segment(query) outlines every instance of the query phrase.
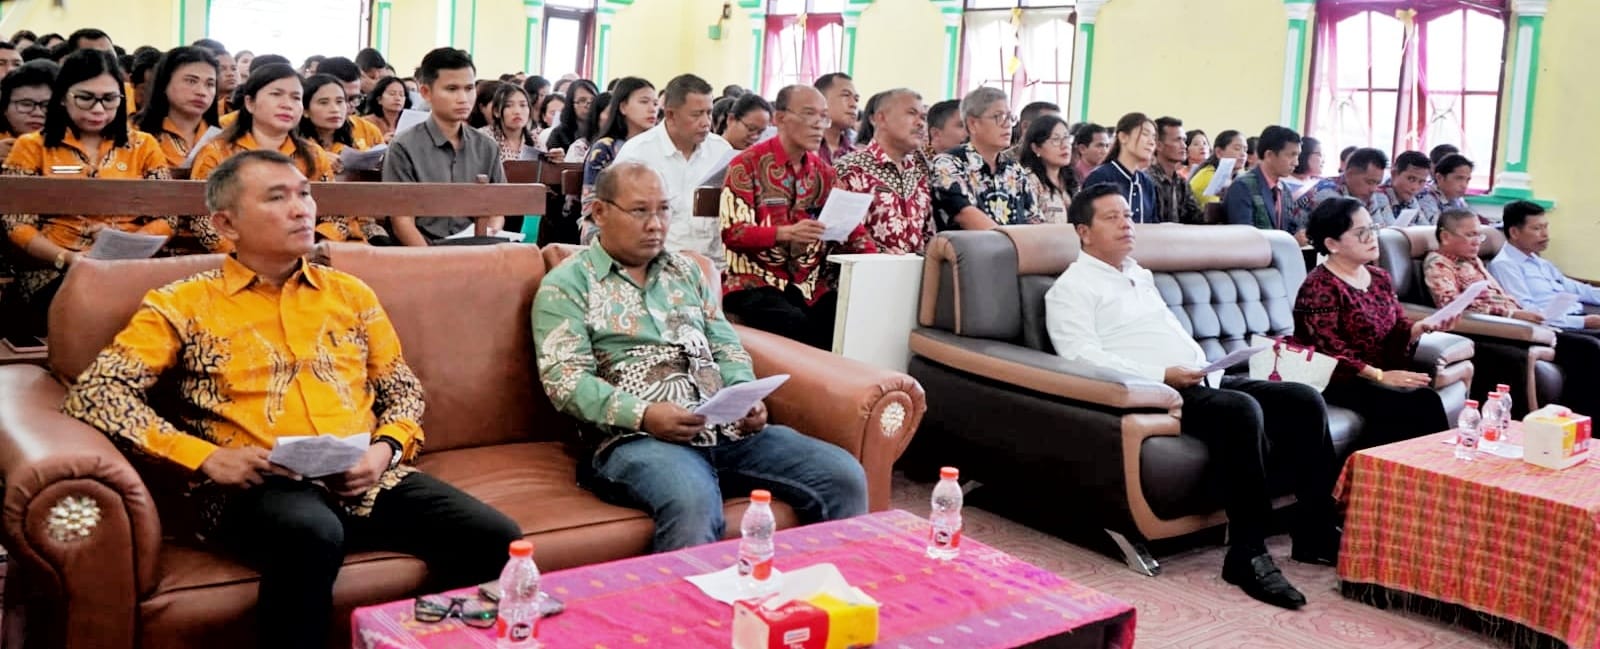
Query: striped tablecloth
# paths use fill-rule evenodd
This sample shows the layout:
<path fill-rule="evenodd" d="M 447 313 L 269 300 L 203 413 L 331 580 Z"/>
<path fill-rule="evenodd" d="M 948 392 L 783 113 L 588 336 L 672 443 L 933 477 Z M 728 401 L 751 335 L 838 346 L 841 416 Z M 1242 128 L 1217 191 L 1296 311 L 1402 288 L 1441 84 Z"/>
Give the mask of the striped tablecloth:
<path fill-rule="evenodd" d="M 964 539 L 961 557 L 944 564 L 923 557 L 927 521 L 903 511 L 892 511 L 778 532 L 777 566 L 787 570 L 830 561 L 849 581 L 881 602 L 879 649 L 973 649 L 1014 647 L 1049 638 L 1081 640 L 1098 649 L 1132 649 L 1135 610 L 1128 604 L 1070 581 L 970 539 Z M 722 569 L 735 562 L 736 542 L 725 542 L 681 551 L 559 571 L 544 576 L 543 587 L 567 603 L 567 611 L 543 621 L 539 633 L 546 647 L 618 648 L 625 647 L 731 647 L 732 608 L 703 595 L 683 577 Z M 454 619 L 430 625 L 413 620 L 410 600 L 357 609 L 353 614 L 353 641 L 357 649 L 392 649 L 493 648 L 492 631 L 470 629 Z M 471 588 L 451 594 L 471 595 Z"/>
<path fill-rule="evenodd" d="M 1521 624 L 1582 649 L 1600 649 L 1600 462 L 1593 461 L 1560 472 L 1486 454 L 1474 462 L 1457 461 L 1446 441 L 1455 434 L 1446 432 L 1357 452 L 1345 466 L 1336 491 L 1347 507 L 1344 539 L 1338 566 L 1339 577 L 1347 583 L 1369 584 L 1461 606 Z"/>

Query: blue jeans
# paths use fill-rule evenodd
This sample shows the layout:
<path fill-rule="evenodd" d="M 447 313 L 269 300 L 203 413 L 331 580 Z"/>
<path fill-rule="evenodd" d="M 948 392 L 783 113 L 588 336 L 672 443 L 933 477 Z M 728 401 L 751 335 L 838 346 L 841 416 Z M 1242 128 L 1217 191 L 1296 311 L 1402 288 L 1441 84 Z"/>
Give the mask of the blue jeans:
<path fill-rule="evenodd" d="M 786 426 L 770 425 L 757 435 L 711 447 L 696 447 L 671 443 L 648 437 L 620 444 L 597 457 L 587 486 L 606 502 L 648 510 L 655 524 L 653 551 L 664 552 L 721 540 L 725 530 L 723 491 L 743 495 L 754 489 L 765 489 L 795 509 L 803 524 L 863 515 L 867 510 L 867 488 L 863 468 L 853 456 L 837 446 L 804 435 Z"/>

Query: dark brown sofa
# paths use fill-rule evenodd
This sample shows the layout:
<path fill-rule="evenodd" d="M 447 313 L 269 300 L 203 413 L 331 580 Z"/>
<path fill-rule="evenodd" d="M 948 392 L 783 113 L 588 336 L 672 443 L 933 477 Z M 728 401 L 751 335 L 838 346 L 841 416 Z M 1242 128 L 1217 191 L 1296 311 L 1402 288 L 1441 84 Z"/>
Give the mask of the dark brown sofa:
<path fill-rule="evenodd" d="M 103 434 L 59 413 L 64 387 L 40 367 L 0 366 L 0 469 L 5 491 L 4 527 L 0 539 L 10 552 L 4 618 L 7 647 L 154 648 L 252 646 L 257 575 L 235 561 L 170 536 L 174 505 L 156 494 Z M 329 264 L 366 280 L 385 304 L 427 394 L 426 447 L 418 466 L 486 501 L 518 521 L 537 546 L 540 567 L 550 571 L 647 553 L 653 528 L 644 512 L 606 504 L 576 485 L 572 421 L 554 411 L 537 381 L 529 324 L 530 305 L 546 267 L 540 250 L 530 244 L 412 250 L 335 244 L 320 250 Z M 887 509 L 890 467 L 911 438 L 925 409 L 922 390 L 909 376 L 860 364 L 764 333 L 739 329 L 759 375 L 790 373 L 793 379 L 768 400 L 772 419 L 845 448 L 861 459 L 869 477 L 871 509 Z M 60 376 L 76 376 L 127 321 L 146 290 L 220 264 L 220 256 L 203 256 L 131 262 L 75 264 L 51 312 L 51 366 Z M 417 594 L 429 577 L 420 561 L 399 554 L 370 552 L 351 555 L 335 586 L 336 627 L 327 645 L 348 647 L 350 609 Z M 729 521 L 741 516 L 744 498 L 727 503 Z M 793 511 L 779 506 L 780 522 L 793 525 Z"/>
<path fill-rule="evenodd" d="M 910 373 L 942 407 L 930 411 L 908 456 L 908 465 L 925 456 L 962 458 L 962 476 L 1015 493 L 1045 494 L 1029 514 L 1038 527 L 1109 531 L 1131 567 L 1153 574 L 1158 568 L 1142 542 L 1184 535 L 1225 522 L 1205 444 L 1178 434 L 1183 402 L 1176 391 L 1163 384 L 1065 360 L 1055 354 L 1046 329 L 1044 296 L 1057 278 L 1077 257 L 1080 245 L 1070 225 L 1009 226 L 992 231 L 943 233 L 930 244 L 926 260 L 919 328 L 912 333 Z M 1169 306 L 1212 359 L 1247 345 L 1250 334 L 1281 336 L 1293 332 L 1292 304 L 1306 273 L 1301 250 L 1289 235 L 1246 226 L 1140 225 L 1133 257 L 1154 273 L 1157 286 Z M 1429 372 L 1453 416 L 1461 407 L 1472 372 L 1472 341 L 1449 334 L 1428 334 L 1418 349 L 1414 370 Z M 1362 420 L 1350 411 L 1332 407 L 1329 419 L 1336 448 L 1345 454 L 1358 447 Z M 1272 463 L 1275 480 L 1288 493 L 1283 474 L 1295 468 Z"/>

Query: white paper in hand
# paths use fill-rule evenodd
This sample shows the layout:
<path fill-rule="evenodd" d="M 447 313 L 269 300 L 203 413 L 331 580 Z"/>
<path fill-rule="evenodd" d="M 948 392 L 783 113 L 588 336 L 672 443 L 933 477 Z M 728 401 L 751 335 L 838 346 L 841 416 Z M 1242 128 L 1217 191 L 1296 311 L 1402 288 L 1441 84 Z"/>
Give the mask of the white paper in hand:
<path fill-rule="evenodd" d="M 742 151 L 730 148 L 712 165 L 711 170 L 704 178 L 700 180 L 698 186 L 704 187 L 709 186 L 721 186 L 730 162 Z"/>
<path fill-rule="evenodd" d="M 849 235 L 864 219 L 874 197 L 872 194 L 835 189 L 829 193 L 822 211 L 817 220 L 825 226 L 822 241 L 843 242 Z"/>
<path fill-rule="evenodd" d="M 146 259 L 153 257 L 164 245 L 169 240 L 167 236 L 155 235 L 132 232 L 125 232 L 107 227 L 96 233 L 93 245 L 88 254 L 91 259 L 114 260 Z"/>
<path fill-rule="evenodd" d="M 339 153 L 340 161 L 345 171 L 378 171 L 384 154 L 388 148 L 388 144 L 380 144 L 364 151 L 349 146 Z"/>
<path fill-rule="evenodd" d="M 1270 349 L 1272 345 L 1260 345 L 1251 347 L 1242 348 L 1233 352 L 1229 353 L 1201 369 L 1200 373 L 1209 374 L 1221 370 L 1225 370 L 1252 357 L 1259 352 Z"/>
<path fill-rule="evenodd" d="M 721 425 L 742 420 L 756 404 L 776 390 L 791 377 L 786 374 L 779 374 L 746 383 L 725 387 L 717 392 L 709 399 L 695 409 L 694 413 L 705 417 L 707 426 Z"/>
<path fill-rule="evenodd" d="M 1546 322 L 1556 321 L 1568 314 L 1572 307 L 1578 303 L 1579 299 L 1575 293 L 1557 293 L 1540 313 Z"/>
<path fill-rule="evenodd" d="M 1419 214 L 1420 210 L 1416 208 L 1411 208 L 1407 209 L 1403 209 L 1397 216 L 1392 226 L 1395 228 L 1405 228 L 1411 225 Z"/>
<path fill-rule="evenodd" d="M 396 126 L 395 134 L 400 134 L 412 127 L 421 124 L 431 117 L 431 113 L 426 111 L 407 109 L 402 111 Z"/>
<path fill-rule="evenodd" d="M 190 150 L 181 166 L 183 168 L 191 168 L 199 152 L 203 147 L 222 133 L 221 129 L 217 127 L 210 127 L 201 137 Z"/>
<path fill-rule="evenodd" d="M 1479 281 L 1470 285 L 1457 296 L 1452 302 L 1436 311 L 1422 320 L 1423 323 L 1436 326 L 1445 321 L 1464 313 L 1474 300 L 1478 298 L 1489 286 L 1487 281 Z"/>
<path fill-rule="evenodd" d="M 1204 196 L 1217 196 L 1221 190 L 1228 182 L 1232 177 L 1233 170 L 1237 162 L 1237 158 L 1228 158 L 1224 159 L 1220 159 L 1215 173 L 1210 182 L 1205 189 L 1203 193 Z"/>
<path fill-rule="evenodd" d="M 369 434 L 359 434 L 342 438 L 329 435 L 279 437 L 268 460 L 308 479 L 314 479 L 342 473 L 355 466 L 370 447 L 371 440 Z"/>
<path fill-rule="evenodd" d="M 535 146 L 523 145 L 518 156 L 518 160 L 527 161 L 536 161 L 544 158 L 545 150 Z"/>

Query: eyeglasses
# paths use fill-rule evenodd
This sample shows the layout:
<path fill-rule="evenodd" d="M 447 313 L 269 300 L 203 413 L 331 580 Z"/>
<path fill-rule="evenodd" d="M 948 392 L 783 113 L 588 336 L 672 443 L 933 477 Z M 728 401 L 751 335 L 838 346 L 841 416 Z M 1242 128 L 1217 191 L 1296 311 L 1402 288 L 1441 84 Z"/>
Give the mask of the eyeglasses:
<path fill-rule="evenodd" d="M 418 597 L 414 600 L 413 616 L 417 621 L 425 623 L 437 623 L 450 618 L 460 619 L 466 626 L 477 628 L 491 628 L 496 625 L 498 612 L 496 606 L 484 602 L 474 597 L 449 597 L 433 595 Z"/>
<path fill-rule="evenodd" d="M 47 113 L 48 101 L 33 100 L 25 99 L 16 99 L 11 102 L 11 106 L 15 107 L 20 113 L 25 114 L 34 112 Z"/>
<path fill-rule="evenodd" d="M 817 115 L 801 113 L 791 113 L 800 118 L 806 127 L 815 128 L 821 127 L 825 129 L 831 127 L 833 121 L 826 115 Z"/>
<path fill-rule="evenodd" d="M 1072 139 L 1068 136 L 1062 136 L 1058 137 L 1052 137 L 1045 139 L 1043 143 L 1054 146 L 1066 146 Z"/>
<path fill-rule="evenodd" d="M 1452 231 L 1444 230 L 1458 237 L 1474 241 L 1483 241 L 1487 236 L 1481 231 L 1475 231 L 1470 234 L 1464 234 Z"/>
<path fill-rule="evenodd" d="M 642 222 L 648 219 L 665 219 L 670 218 L 671 211 L 670 207 L 646 208 L 638 208 L 632 209 L 626 208 L 610 200 L 600 199 L 603 202 L 617 208 L 635 219 Z"/>
<path fill-rule="evenodd" d="M 1354 234 L 1358 242 L 1367 243 L 1373 240 L 1376 230 L 1373 226 L 1363 226 L 1362 227 L 1353 229 L 1348 232 Z"/>
<path fill-rule="evenodd" d="M 123 102 L 123 96 L 119 93 L 100 95 L 74 93 L 70 96 L 74 105 L 81 110 L 93 110 L 96 105 L 100 105 L 109 110 L 114 110 Z"/>
<path fill-rule="evenodd" d="M 753 125 L 747 122 L 736 120 L 748 133 L 760 133 L 766 130 L 766 125 Z"/>
<path fill-rule="evenodd" d="M 987 117 L 1001 127 L 1007 127 L 1011 126 L 1017 122 L 1017 116 L 1007 113 L 997 113 Z"/>

